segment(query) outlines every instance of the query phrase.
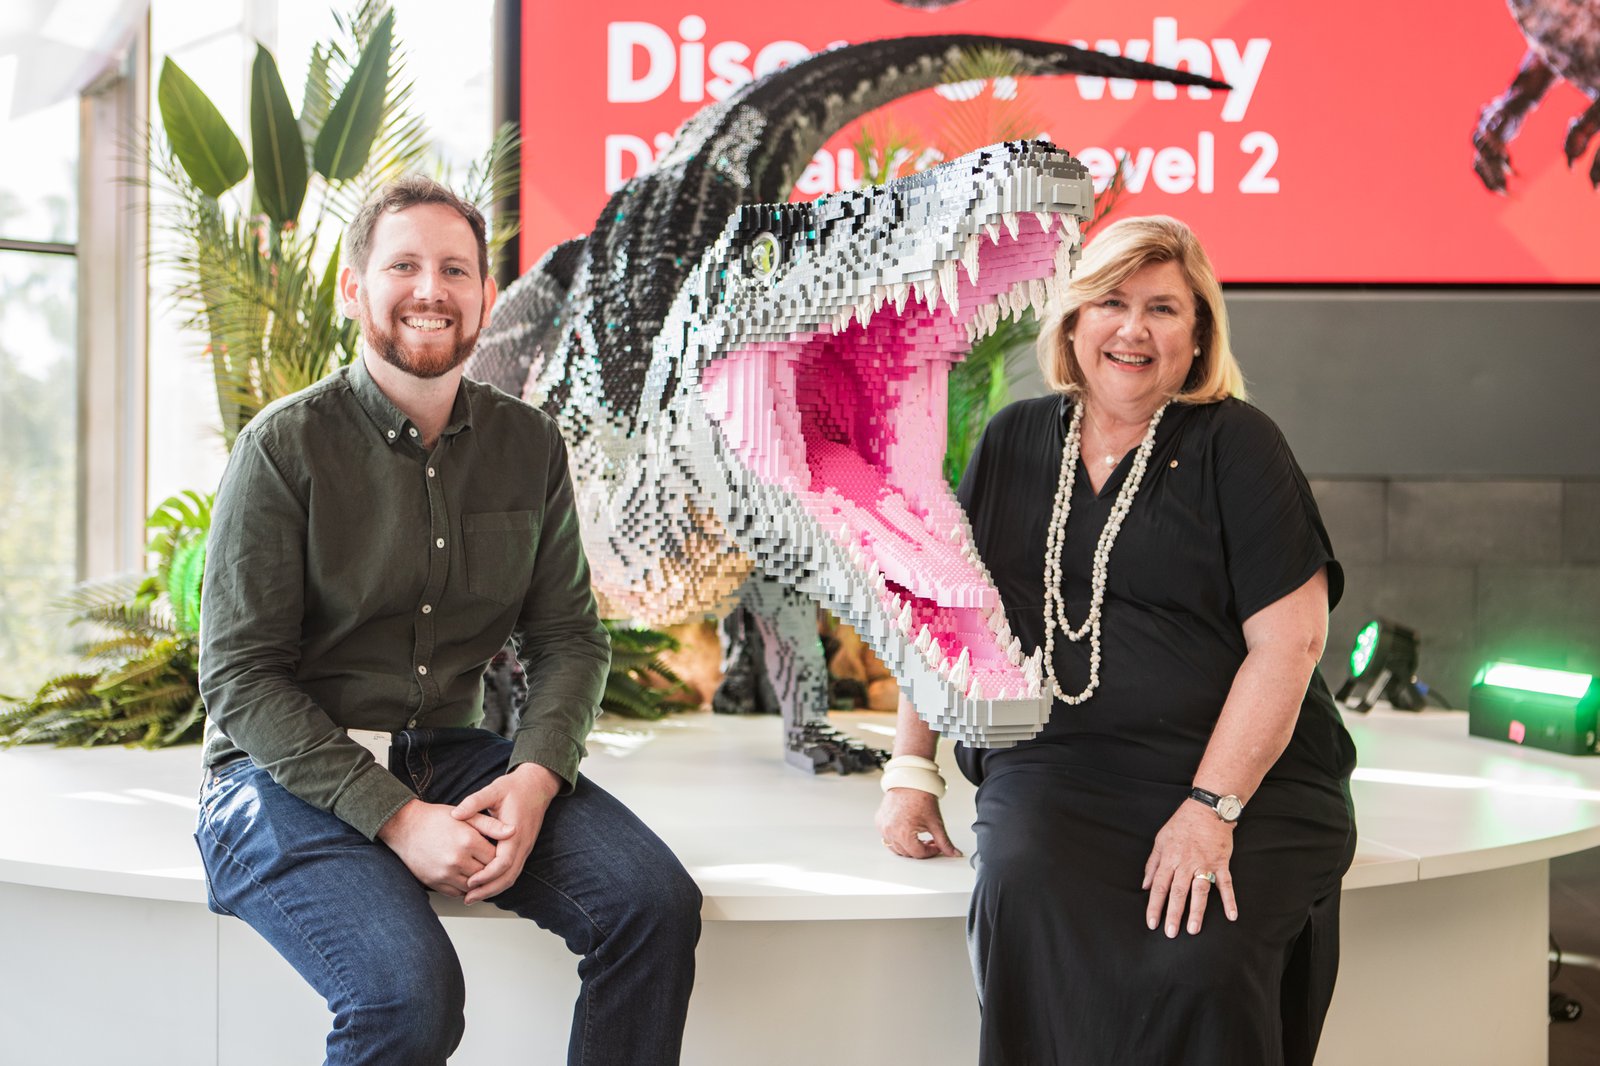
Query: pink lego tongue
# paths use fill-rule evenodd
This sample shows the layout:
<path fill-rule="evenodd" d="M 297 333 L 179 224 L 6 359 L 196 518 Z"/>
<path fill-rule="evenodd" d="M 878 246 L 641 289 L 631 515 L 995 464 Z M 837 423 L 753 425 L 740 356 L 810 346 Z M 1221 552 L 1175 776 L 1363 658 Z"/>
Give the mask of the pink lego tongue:
<path fill-rule="evenodd" d="M 946 606 L 986 608 L 997 602 L 997 593 L 951 541 L 952 529 L 928 521 L 926 511 L 917 514 L 901 492 L 889 483 L 884 473 L 847 445 L 827 439 L 808 424 L 804 431 L 807 464 L 811 473 L 810 491 L 800 494 L 803 505 L 848 552 L 862 551 L 887 579 L 918 597 Z"/>
<path fill-rule="evenodd" d="M 943 479 L 948 363 L 969 350 L 968 325 L 977 314 L 996 315 L 996 303 L 1019 300 L 1013 286 L 1049 275 L 1060 239 L 1025 216 L 1020 240 L 984 241 L 976 285 L 959 266 L 959 311 L 952 314 L 946 301 L 931 310 L 918 299 L 898 313 L 885 305 L 865 324 L 855 320 L 840 331 L 795 335 L 786 340 L 752 342 L 717 359 L 703 371 L 704 406 L 732 450 L 764 481 L 781 487 L 874 583 L 881 573 L 880 605 L 913 641 L 926 629 L 928 637 L 917 650 L 935 665 L 967 655 L 966 673 L 989 698 L 1023 694 L 1027 681 L 990 630 L 985 616 L 998 605 L 998 592 L 965 552 L 971 547 L 960 510 Z"/>

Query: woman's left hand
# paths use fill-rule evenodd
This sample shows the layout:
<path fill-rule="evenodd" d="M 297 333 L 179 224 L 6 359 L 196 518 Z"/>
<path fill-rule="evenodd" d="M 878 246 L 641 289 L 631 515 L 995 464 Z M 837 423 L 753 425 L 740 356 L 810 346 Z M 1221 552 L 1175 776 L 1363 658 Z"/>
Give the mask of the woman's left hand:
<path fill-rule="evenodd" d="M 1228 863 L 1232 853 L 1234 825 L 1223 821 L 1204 806 L 1186 799 L 1157 835 L 1152 852 L 1146 862 L 1142 887 L 1149 891 L 1146 917 L 1148 929 L 1155 930 L 1164 919 L 1165 935 L 1176 938 L 1186 905 L 1189 911 L 1187 930 L 1190 934 L 1199 934 L 1210 893 L 1219 892 L 1227 919 L 1236 921 L 1238 912 Z M 1215 874 L 1215 884 L 1205 877 L 1206 873 Z"/>

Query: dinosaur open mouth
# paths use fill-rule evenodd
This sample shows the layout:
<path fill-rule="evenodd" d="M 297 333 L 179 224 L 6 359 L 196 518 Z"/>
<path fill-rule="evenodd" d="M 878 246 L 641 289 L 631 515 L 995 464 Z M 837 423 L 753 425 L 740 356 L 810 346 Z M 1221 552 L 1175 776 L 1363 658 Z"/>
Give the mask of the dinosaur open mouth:
<path fill-rule="evenodd" d="M 707 368 L 703 380 L 706 407 L 730 447 L 758 478 L 793 497 L 812 525 L 866 581 L 876 605 L 854 604 L 855 612 L 880 611 L 900 653 L 889 660 L 920 656 L 955 692 L 972 700 L 1034 699 L 1040 695 L 1040 659 L 1025 659 L 1005 620 L 997 590 L 973 548 L 970 527 L 943 478 L 948 368 L 1004 318 L 1043 310 L 1068 272 L 1079 223 L 1071 214 L 1031 213 L 994 216 L 949 259 L 914 274 L 914 280 L 876 285 L 859 303 L 838 310 L 830 327 L 778 341 L 743 345 Z"/>

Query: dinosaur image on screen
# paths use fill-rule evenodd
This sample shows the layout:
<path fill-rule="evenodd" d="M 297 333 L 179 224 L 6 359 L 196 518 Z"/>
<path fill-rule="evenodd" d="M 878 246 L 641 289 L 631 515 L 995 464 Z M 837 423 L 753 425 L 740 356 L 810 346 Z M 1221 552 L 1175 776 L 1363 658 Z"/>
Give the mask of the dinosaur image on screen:
<path fill-rule="evenodd" d="M 1069 277 L 1094 200 L 1088 171 L 1067 152 L 1043 141 L 999 144 L 882 186 L 842 192 L 808 203 L 787 203 L 795 180 L 825 140 L 845 124 L 892 99 L 938 84 L 966 48 L 1003 47 L 1022 73 L 1157 79 L 1226 88 L 1213 80 L 1055 43 L 1009 38 L 946 36 L 885 40 L 832 48 L 768 75 L 691 117 L 655 168 L 614 193 L 589 234 L 556 246 L 506 292 L 467 372 L 528 400 L 557 418 L 568 445 L 585 546 L 603 614 L 660 627 L 744 606 L 760 630 L 767 676 L 783 712 L 787 758 L 806 769 L 864 769 L 877 759 L 826 726 L 827 674 L 816 632 L 817 604 L 851 625 L 893 673 L 921 716 L 941 734 L 977 746 L 1007 746 L 1037 734 L 1051 712 L 1038 655 L 1024 657 L 959 506 L 942 476 L 948 368 L 1003 318 L 1043 308 Z"/>
<path fill-rule="evenodd" d="M 1508 147 L 1529 114 L 1555 84 L 1564 79 L 1589 98 L 1590 106 L 1572 119 L 1562 148 L 1569 167 L 1580 159 L 1600 130 L 1600 0 L 1508 0 L 1508 6 L 1529 47 L 1509 88 L 1482 109 L 1474 136 L 1474 167 L 1481 181 L 1491 191 L 1505 193 L 1511 166 Z M 1600 188 L 1600 150 L 1586 169 L 1590 184 Z"/>

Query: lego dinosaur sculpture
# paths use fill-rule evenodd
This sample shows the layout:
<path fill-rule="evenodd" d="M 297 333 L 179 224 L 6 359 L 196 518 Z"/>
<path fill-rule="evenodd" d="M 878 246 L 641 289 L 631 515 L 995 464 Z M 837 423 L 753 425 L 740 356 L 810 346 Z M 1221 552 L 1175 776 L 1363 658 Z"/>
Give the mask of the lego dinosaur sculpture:
<path fill-rule="evenodd" d="M 1002 37 L 948 36 L 885 40 L 827 50 L 760 79 L 690 118 L 654 171 L 633 179 L 612 197 L 589 235 L 558 245 L 507 292 L 467 372 L 526 399 L 555 416 L 568 443 L 584 540 L 604 614 L 665 626 L 742 604 L 758 621 L 769 679 L 784 713 L 788 759 L 807 769 L 875 767 L 876 756 L 826 727 L 826 669 L 816 637 L 816 603 L 850 623 L 895 675 L 923 717 L 939 732 L 975 745 L 1004 746 L 1036 734 L 1052 706 L 1040 686 L 1041 662 L 1023 657 L 959 506 L 942 478 L 948 368 L 1003 317 L 1042 306 L 1069 274 L 1093 200 L 1086 168 L 1046 142 L 1001 144 L 882 187 L 838 193 L 807 204 L 786 203 L 795 179 L 828 137 L 852 119 L 899 96 L 933 86 L 966 48 L 1004 48 L 1024 74 L 1080 74 L 1227 87 L 1213 80 L 1063 45 Z"/>

